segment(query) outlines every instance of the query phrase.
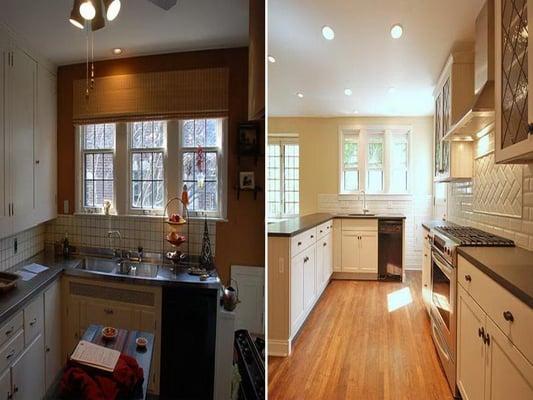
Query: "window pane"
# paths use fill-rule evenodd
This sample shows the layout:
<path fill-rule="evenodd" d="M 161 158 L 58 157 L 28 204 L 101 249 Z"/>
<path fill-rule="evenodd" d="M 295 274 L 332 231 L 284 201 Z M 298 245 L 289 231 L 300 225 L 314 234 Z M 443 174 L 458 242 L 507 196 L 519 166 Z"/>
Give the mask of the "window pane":
<path fill-rule="evenodd" d="M 151 121 L 145 121 L 147 122 L 143 122 L 143 136 L 142 134 L 143 146 L 145 148 L 149 148 L 154 147 L 153 138 L 153 122 Z"/>
<path fill-rule="evenodd" d="M 216 211 L 218 202 L 217 200 L 218 196 L 218 188 L 216 182 L 206 182 L 205 189 L 206 187 L 206 210 L 211 211 Z"/>
<path fill-rule="evenodd" d="M 113 201 L 113 182 L 111 181 L 105 181 L 103 182 L 104 186 L 104 200 L 107 200 L 111 202 Z"/>
<path fill-rule="evenodd" d="M 217 130 L 218 124 L 217 120 L 213 119 L 210 119 L 206 120 L 206 144 L 205 142 L 206 147 L 215 147 L 218 145 L 217 142 Z"/>
<path fill-rule="evenodd" d="M 186 147 L 194 147 L 194 120 L 185 120 L 183 124 L 183 146 Z"/>
<path fill-rule="evenodd" d="M 383 191 L 383 171 L 381 170 L 370 170 L 368 171 L 368 175 L 367 190 L 370 192 L 379 192 Z"/>
<path fill-rule="evenodd" d="M 88 207 L 93 207 L 94 205 L 94 188 L 93 181 L 86 181 L 85 184 L 85 206 Z"/>
<path fill-rule="evenodd" d="M 94 179 L 93 168 L 93 154 L 86 154 L 85 157 L 85 179 Z"/>
<path fill-rule="evenodd" d="M 142 184 L 142 207 L 145 208 L 152 208 L 153 201 L 152 182 L 153 181 L 143 181 Z"/>
<path fill-rule="evenodd" d="M 163 153 L 159 152 L 161 153 L 154 153 L 154 161 L 153 159 L 154 165 L 154 179 L 157 180 L 162 180 L 164 179 L 163 160 Z"/>
<path fill-rule="evenodd" d="M 358 138 L 359 137 L 351 135 L 344 137 L 343 152 L 343 161 L 346 168 L 356 168 L 358 164 L 359 149 Z"/>
<path fill-rule="evenodd" d="M 164 125 L 163 121 L 154 121 L 153 124 L 153 128 L 154 138 L 153 143 L 154 147 L 163 147 L 164 145 Z"/>
<path fill-rule="evenodd" d="M 105 147 L 105 124 L 97 124 L 99 125 L 95 125 L 95 131 L 94 138 L 95 148 L 100 149 L 106 148 Z"/>
<path fill-rule="evenodd" d="M 141 153 L 133 153 L 132 156 L 132 167 L 131 171 L 133 180 L 141 180 L 142 178 L 142 167 L 141 169 L 142 162 L 141 157 Z"/>
<path fill-rule="evenodd" d="M 100 150 L 110 150 L 114 148 L 115 144 L 116 124 L 93 124 L 89 125 L 85 125 L 81 126 L 81 130 L 83 150 L 91 150 L 95 149 Z"/>
<path fill-rule="evenodd" d="M 104 175 L 103 154 L 95 154 L 93 155 L 94 163 L 94 179 L 104 179 Z"/>
<path fill-rule="evenodd" d="M 135 149 L 146 148 L 155 148 L 164 147 L 165 137 L 166 121 L 147 121 L 143 122 L 135 122 L 131 124 L 131 147 Z"/>
<path fill-rule="evenodd" d="M 399 193 L 406 192 L 407 190 L 407 170 L 393 170 L 392 173 L 391 180 L 390 185 L 391 183 L 391 192 L 394 193 Z"/>
<path fill-rule="evenodd" d="M 142 169 L 142 179 L 145 180 L 150 180 L 153 178 L 152 171 L 152 153 L 142 153 L 142 161 L 141 165 Z"/>
<path fill-rule="evenodd" d="M 195 146 L 200 146 L 205 147 L 205 120 L 195 120 L 195 129 L 194 133 L 195 137 Z"/>
<path fill-rule="evenodd" d="M 96 180 L 98 181 L 94 181 L 94 206 L 96 207 L 100 207 L 103 205 L 104 197 L 104 188 L 103 181 L 101 180 Z"/>
<path fill-rule="evenodd" d="M 217 162 L 217 154 L 213 152 L 209 152 L 211 153 L 206 153 L 206 172 L 205 179 L 208 180 L 216 180 L 217 178 L 217 173 L 218 169 Z"/>
<path fill-rule="evenodd" d="M 132 152 L 131 180 L 132 208 L 157 209 L 164 208 L 164 167 L 163 152 Z"/>
<path fill-rule="evenodd" d="M 103 169 L 104 179 L 109 180 L 113 180 L 113 172 L 114 174 L 113 167 L 113 154 L 107 153 L 102 155 L 103 157 Z"/>
<path fill-rule="evenodd" d="M 140 182 L 133 182 L 132 193 L 132 206 L 136 208 L 141 208 L 142 202 L 141 203 L 142 197 L 142 183 Z"/>
<path fill-rule="evenodd" d="M 94 143 L 94 131 L 95 129 L 94 125 L 89 125 L 85 127 L 85 139 L 84 141 L 85 147 L 83 148 L 88 149 L 93 149 L 95 148 Z"/>
<path fill-rule="evenodd" d="M 155 186 L 154 191 L 155 189 L 154 196 L 154 208 L 163 208 L 164 194 L 164 185 L 162 181 L 158 181 L 154 183 Z"/>
<path fill-rule="evenodd" d="M 105 130 L 104 147 L 107 148 L 114 148 L 114 144 L 116 131 L 116 125 L 114 124 L 105 124 Z"/>
<path fill-rule="evenodd" d="M 194 162 L 195 156 L 194 158 L 194 153 L 190 152 L 183 154 L 183 177 L 184 181 L 190 181 L 194 180 L 194 169 L 195 167 Z"/>
<path fill-rule="evenodd" d="M 132 126 L 132 148 L 142 148 L 142 134 L 143 130 L 142 127 L 142 123 L 133 123 Z"/>
<path fill-rule="evenodd" d="M 347 170 L 349 171 L 344 171 L 344 191 L 349 192 L 351 192 L 359 190 L 359 175 L 357 170 Z"/>

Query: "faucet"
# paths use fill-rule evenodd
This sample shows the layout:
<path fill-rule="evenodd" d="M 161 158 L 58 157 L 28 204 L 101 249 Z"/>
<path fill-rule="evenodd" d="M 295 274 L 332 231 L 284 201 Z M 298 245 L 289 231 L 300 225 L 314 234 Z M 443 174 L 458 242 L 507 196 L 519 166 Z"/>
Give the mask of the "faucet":
<path fill-rule="evenodd" d="M 111 230 L 107 232 L 107 237 L 110 239 L 114 237 L 118 238 L 121 242 L 122 240 L 122 236 L 119 230 Z M 115 247 L 113 250 L 113 255 L 115 258 L 122 259 L 124 256 L 124 252 L 122 249 Z"/>
<path fill-rule="evenodd" d="M 360 191 L 360 192 L 363 196 L 363 208 L 362 210 L 363 214 L 367 214 L 370 210 L 367 208 L 366 197 L 366 192 L 363 190 Z"/>

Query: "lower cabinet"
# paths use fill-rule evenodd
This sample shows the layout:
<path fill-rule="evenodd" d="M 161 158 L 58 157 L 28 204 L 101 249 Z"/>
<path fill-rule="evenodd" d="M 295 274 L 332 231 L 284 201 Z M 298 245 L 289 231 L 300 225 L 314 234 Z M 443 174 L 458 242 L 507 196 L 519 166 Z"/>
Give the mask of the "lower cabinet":
<path fill-rule="evenodd" d="M 423 228 L 423 240 L 422 273 L 422 296 L 425 306 L 429 314 L 431 302 L 431 248 L 429 240 L 429 231 Z"/>
<path fill-rule="evenodd" d="M 378 270 L 378 236 L 377 232 L 355 231 L 342 231 L 341 256 L 341 264 L 342 272 L 369 273 L 373 273 L 377 274 Z"/>
<path fill-rule="evenodd" d="M 44 371 L 44 355 L 43 348 L 44 344 L 42 334 L 39 334 L 35 340 L 29 345 L 15 362 L 11 365 L 11 375 L 13 400 L 34 400 L 42 398 L 45 392 Z"/>
<path fill-rule="evenodd" d="M 44 295 L 44 313 L 45 317 L 44 322 L 45 380 L 45 387 L 49 388 L 61 371 L 63 367 L 64 363 L 61 350 L 61 336 L 62 332 L 61 317 L 61 292 L 60 281 L 58 280 L 45 290 Z"/>
<path fill-rule="evenodd" d="M 315 251 L 315 246 L 311 246 L 310 248 L 303 252 L 303 289 L 304 311 L 307 313 L 312 307 L 317 294 L 316 287 L 316 267 L 317 267 Z"/>
<path fill-rule="evenodd" d="M 333 271 L 333 243 L 332 241 L 333 233 L 329 233 L 318 240 L 316 244 L 316 280 L 317 290 L 319 294 L 324 290 L 328 283 Z"/>
<path fill-rule="evenodd" d="M 136 330 L 150 332 L 155 335 L 154 353 L 148 389 L 152 393 L 159 394 L 161 334 L 161 308 L 162 296 L 161 287 L 136 285 L 72 277 L 62 277 L 62 288 L 64 299 L 64 320 L 66 325 L 63 329 L 64 343 L 62 352 L 65 360 L 76 346 L 86 329 L 92 324 L 98 324 L 130 330 Z"/>
<path fill-rule="evenodd" d="M 458 285 L 457 372 L 457 385 L 464 400 L 528 400 L 533 399 L 533 365 L 494 322 L 462 286 Z"/>

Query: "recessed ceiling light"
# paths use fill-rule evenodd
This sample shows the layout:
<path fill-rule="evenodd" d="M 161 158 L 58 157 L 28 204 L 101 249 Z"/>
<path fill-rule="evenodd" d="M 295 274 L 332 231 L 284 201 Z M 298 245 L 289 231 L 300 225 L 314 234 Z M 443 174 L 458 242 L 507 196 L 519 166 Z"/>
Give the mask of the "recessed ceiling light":
<path fill-rule="evenodd" d="M 403 34 L 403 27 L 399 24 L 394 24 L 391 28 L 390 33 L 391 37 L 395 39 L 399 39 Z"/>
<path fill-rule="evenodd" d="M 388 93 L 391 94 L 395 93 L 396 89 L 394 86 L 392 86 L 388 88 Z"/>
<path fill-rule="evenodd" d="M 271 56 L 273 55 L 268 55 L 268 61 L 271 63 L 275 63 L 276 61 L 275 57 Z"/>
<path fill-rule="evenodd" d="M 123 49 L 121 48 L 114 48 L 112 51 L 114 55 L 121 55 L 123 53 Z"/>
<path fill-rule="evenodd" d="M 303 98 L 304 97 L 303 93 L 299 92 L 295 94 L 300 98 Z"/>
<path fill-rule="evenodd" d="M 326 25 L 322 27 L 322 33 L 323 37 L 327 40 L 333 40 L 335 36 L 335 33 L 333 29 L 329 26 Z"/>
<path fill-rule="evenodd" d="M 347 96 L 351 96 L 352 94 L 352 90 L 350 88 L 346 88 L 345 90 L 344 88 L 344 94 Z"/>

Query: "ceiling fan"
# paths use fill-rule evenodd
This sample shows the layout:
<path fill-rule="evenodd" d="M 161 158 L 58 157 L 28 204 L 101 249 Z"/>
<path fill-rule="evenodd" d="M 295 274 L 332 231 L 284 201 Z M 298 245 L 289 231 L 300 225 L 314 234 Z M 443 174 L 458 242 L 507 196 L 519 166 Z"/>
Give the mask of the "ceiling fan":
<path fill-rule="evenodd" d="M 113 21 L 119 14 L 121 6 L 121 0 L 74 0 L 73 6 L 69 20 L 73 25 L 80 29 L 85 29 L 85 22 L 90 22 L 91 30 L 95 31 L 104 27 L 105 25 L 105 21 Z M 147 0 L 165 10 L 168 10 L 177 4 L 177 0 Z"/>

